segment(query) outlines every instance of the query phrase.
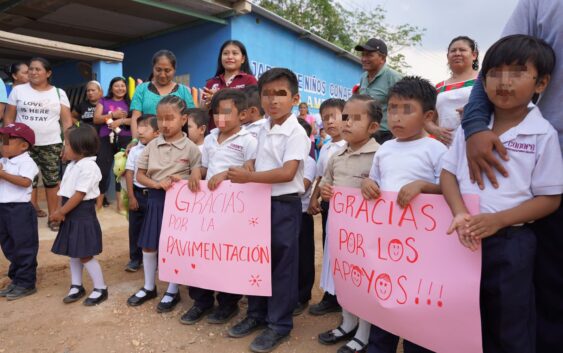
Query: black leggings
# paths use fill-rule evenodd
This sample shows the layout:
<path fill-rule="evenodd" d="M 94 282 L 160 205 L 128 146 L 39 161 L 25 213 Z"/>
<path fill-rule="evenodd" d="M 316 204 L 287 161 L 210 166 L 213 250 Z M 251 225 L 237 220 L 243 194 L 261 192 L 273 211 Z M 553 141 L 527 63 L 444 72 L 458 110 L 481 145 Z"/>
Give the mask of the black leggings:
<path fill-rule="evenodd" d="M 116 138 L 112 144 L 110 141 L 110 136 L 100 137 L 100 147 L 96 161 L 102 175 L 102 178 L 99 184 L 100 193 L 105 194 L 109 188 L 110 180 L 110 171 L 112 167 L 114 159 L 114 154 L 118 152 L 122 149 L 125 149 L 132 139 L 132 136 L 120 136 Z M 118 193 L 121 189 L 120 183 L 116 182 L 116 190 Z"/>

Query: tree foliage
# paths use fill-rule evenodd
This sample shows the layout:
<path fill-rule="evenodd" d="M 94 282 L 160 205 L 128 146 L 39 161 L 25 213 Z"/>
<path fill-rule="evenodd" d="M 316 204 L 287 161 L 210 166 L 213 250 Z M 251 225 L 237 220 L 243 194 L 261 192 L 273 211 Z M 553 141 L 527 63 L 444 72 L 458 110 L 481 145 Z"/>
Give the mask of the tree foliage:
<path fill-rule="evenodd" d="M 380 5 L 367 12 L 350 11 L 334 0 L 256 0 L 259 5 L 300 26 L 326 40 L 351 52 L 357 44 L 363 43 L 368 39 L 373 37 L 381 39 L 387 44 L 389 53 L 387 63 L 396 70 L 401 71 L 409 67 L 404 56 L 400 51 L 405 48 L 416 46 L 421 44 L 425 29 L 408 24 L 395 26 L 386 23 L 386 10 Z"/>

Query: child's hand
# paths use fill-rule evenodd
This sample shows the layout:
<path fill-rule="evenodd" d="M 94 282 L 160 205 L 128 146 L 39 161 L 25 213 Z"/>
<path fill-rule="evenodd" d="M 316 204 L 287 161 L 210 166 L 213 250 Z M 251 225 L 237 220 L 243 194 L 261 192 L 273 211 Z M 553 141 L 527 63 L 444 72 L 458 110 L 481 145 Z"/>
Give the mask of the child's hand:
<path fill-rule="evenodd" d="M 496 215 L 491 213 L 483 213 L 469 217 L 467 232 L 474 239 L 482 239 L 490 236 L 495 234 L 499 229 L 503 228 L 503 226 Z"/>
<path fill-rule="evenodd" d="M 231 180 L 234 183 L 246 183 L 250 182 L 250 180 L 251 172 L 244 168 L 240 167 L 230 167 L 227 174 L 227 179 Z"/>
<path fill-rule="evenodd" d="M 255 170 L 254 165 L 255 167 L 255 160 L 249 160 L 244 163 L 243 168 L 244 168 L 250 172 L 254 172 Z"/>
<path fill-rule="evenodd" d="M 477 250 L 479 246 L 479 240 L 472 238 L 467 230 L 469 220 L 471 216 L 466 213 L 461 213 L 456 215 L 455 215 L 449 228 L 446 234 L 451 234 L 455 231 L 457 232 L 460 243 L 464 246 L 468 248 L 473 251 Z"/>
<path fill-rule="evenodd" d="M 313 197 L 310 201 L 309 208 L 308 206 L 307 213 L 311 215 L 315 215 L 321 212 L 322 209 L 321 208 L 318 199 L 314 198 Z"/>
<path fill-rule="evenodd" d="M 375 182 L 369 178 L 364 178 L 364 179 L 361 184 L 361 192 L 363 197 L 368 200 L 372 199 L 376 199 L 379 198 L 380 194 L 380 190 L 378 186 Z"/>
<path fill-rule="evenodd" d="M 403 186 L 400 190 L 397 197 L 397 201 L 400 207 L 403 208 L 407 206 L 417 195 L 421 193 L 422 189 L 422 184 L 418 181 L 414 181 Z"/>
<path fill-rule="evenodd" d="M 137 211 L 139 208 L 138 200 L 132 195 L 129 195 L 128 203 L 129 207 L 129 210 L 133 211 Z"/>
<path fill-rule="evenodd" d="M 196 193 L 200 191 L 200 185 L 201 175 L 198 173 L 192 173 L 189 178 L 188 181 L 188 187 L 191 192 Z"/>
<path fill-rule="evenodd" d="M 171 177 L 166 177 L 168 178 L 165 178 L 158 183 L 159 188 L 163 189 L 164 191 L 168 191 L 171 187 L 173 183 Z"/>
<path fill-rule="evenodd" d="M 60 210 L 61 209 L 58 209 L 49 216 L 49 221 L 54 222 L 61 222 L 65 220 L 65 217 Z"/>
<path fill-rule="evenodd" d="M 333 195 L 333 186 L 329 184 L 323 184 L 320 188 L 321 193 L 321 197 L 324 201 L 329 202 Z"/>
<path fill-rule="evenodd" d="M 218 188 L 221 182 L 227 179 L 227 172 L 223 172 L 215 175 L 208 181 L 208 189 L 212 191 Z"/>

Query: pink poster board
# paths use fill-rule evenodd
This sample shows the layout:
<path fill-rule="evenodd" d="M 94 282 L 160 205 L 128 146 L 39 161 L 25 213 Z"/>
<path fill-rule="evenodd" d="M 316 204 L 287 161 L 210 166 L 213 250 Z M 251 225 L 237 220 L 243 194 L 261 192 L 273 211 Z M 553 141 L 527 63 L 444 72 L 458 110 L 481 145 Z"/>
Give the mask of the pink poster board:
<path fill-rule="evenodd" d="M 336 187 L 330 205 L 328 230 L 331 271 L 334 277 L 338 300 L 347 310 L 385 330 L 439 353 L 482 353 L 479 294 L 481 266 L 481 250 L 473 252 L 460 244 L 456 233 L 446 234 L 452 219 L 451 211 L 442 195 L 419 195 L 403 210 L 396 203 L 397 193 L 383 192 L 380 199 L 368 201 L 362 197 L 359 189 Z M 465 202 L 471 214 L 478 213 L 478 197 L 466 195 Z"/>
<path fill-rule="evenodd" d="M 186 181 L 176 183 L 167 191 L 159 247 L 159 278 L 164 281 L 231 293 L 261 296 L 271 296 L 271 273 L 270 218 L 271 186 L 264 184 L 235 184 L 225 181 L 213 192 L 208 190 L 206 182 L 201 182 L 201 192 L 193 193 L 188 189 Z"/>

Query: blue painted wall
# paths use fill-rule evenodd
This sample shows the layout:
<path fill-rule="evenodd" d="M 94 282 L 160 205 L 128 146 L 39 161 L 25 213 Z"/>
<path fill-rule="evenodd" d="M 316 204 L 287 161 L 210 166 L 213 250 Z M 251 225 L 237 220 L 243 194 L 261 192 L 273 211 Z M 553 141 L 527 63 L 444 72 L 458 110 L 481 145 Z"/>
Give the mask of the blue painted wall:
<path fill-rule="evenodd" d="M 230 18 L 227 25 L 204 23 L 149 39 L 126 45 L 115 50 L 124 51 L 123 76 L 145 79 L 149 76 L 152 66 L 151 59 L 153 54 L 160 49 L 168 49 L 174 52 L 177 58 L 177 75 L 190 74 L 190 86 L 203 87 L 207 79 L 215 74 L 218 51 L 222 43 L 228 39 L 238 39 L 246 45 L 252 69 L 257 77 L 271 67 L 286 67 L 294 71 L 298 76 L 302 101 L 308 102 L 312 113 L 316 113 L 321 102 L 332 97 L 347 99 L 351 94 L 351 89 L 359 80 L 362 70 L 360 65 L 329 50 L 308 39 L 300 39 L 297 34 L 261 16 L 252 13 L 247 15 Z M 75 62 L 68 62 L 54 69 L 55 84 L 62 87 L 86 82 L 79 73 Z"/>

